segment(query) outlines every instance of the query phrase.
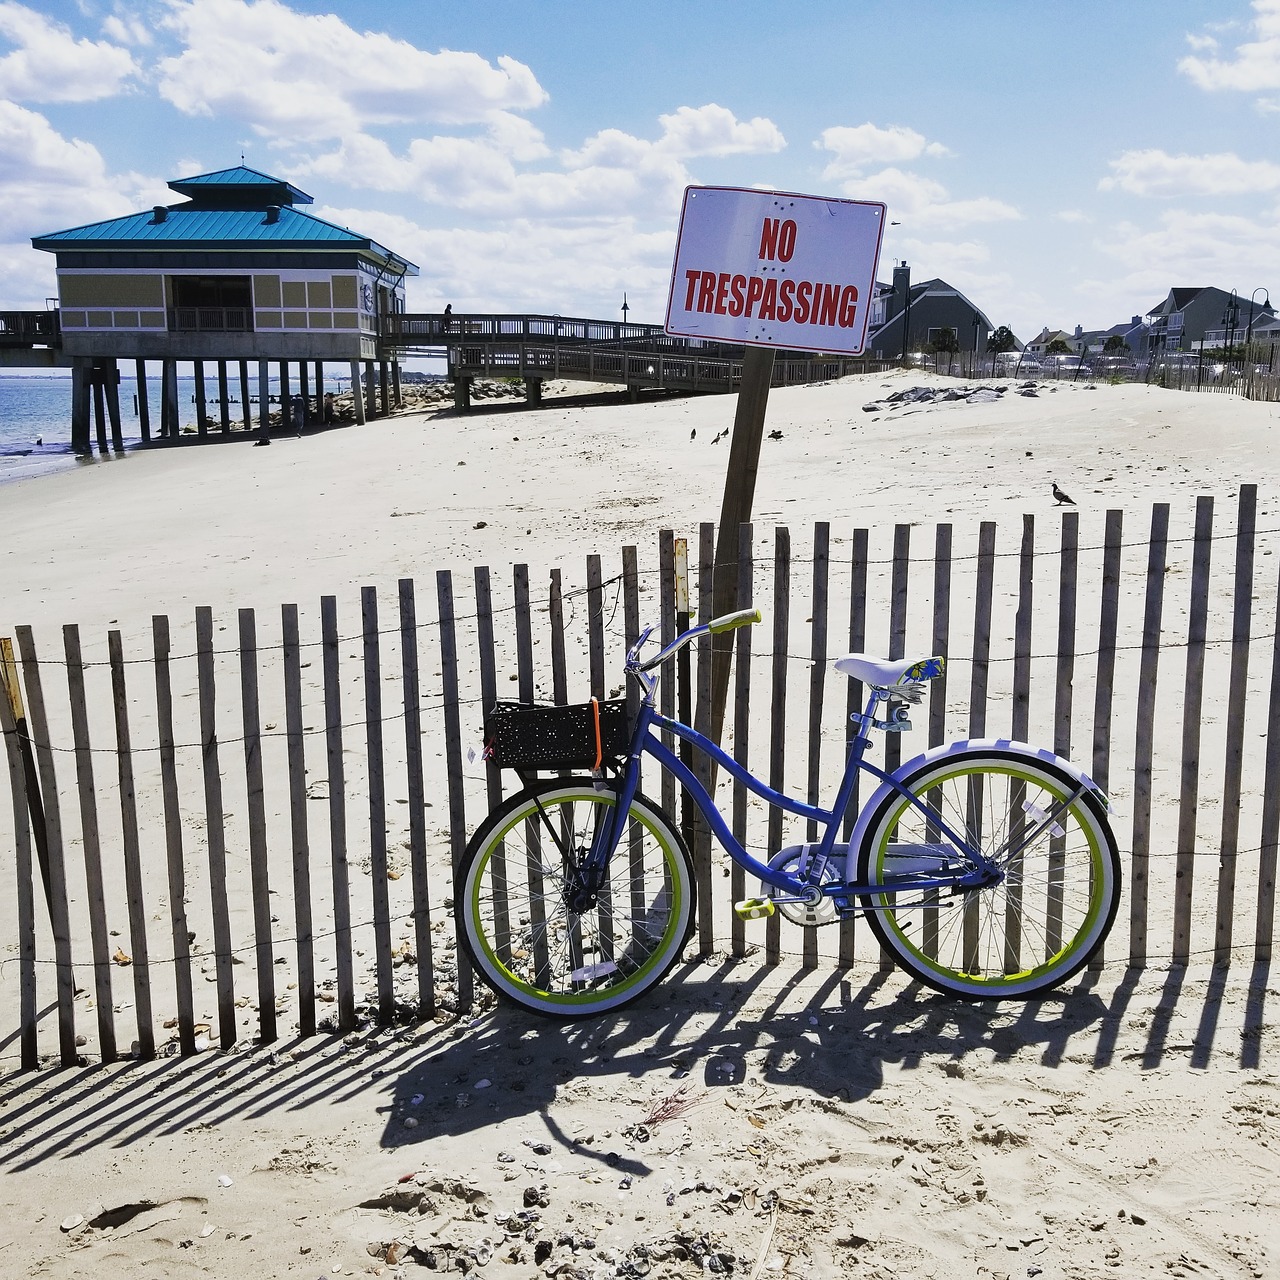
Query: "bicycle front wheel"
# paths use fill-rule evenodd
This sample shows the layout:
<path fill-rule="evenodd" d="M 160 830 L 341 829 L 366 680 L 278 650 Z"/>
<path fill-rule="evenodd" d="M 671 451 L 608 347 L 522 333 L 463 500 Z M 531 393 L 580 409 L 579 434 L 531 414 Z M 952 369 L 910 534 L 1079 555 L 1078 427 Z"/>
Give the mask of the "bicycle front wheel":
<path fill-rule="evenodd" d="M 1120 866 L 1116 842 L 1101 803 L 1091 793 L 1080 794 L 1077 780 L 1032 753 L 985 748 L 958 751 L 923 765 L 903 782 L 913 797 L 891 794 L 873 817 L 859 852 L 858 877 L 861 884 L 885 884 L 897 870 L 926 868 L 930 857 L 964 866 L 967 860 L 941 833 L 940 820 L 998 865 L 1002 878 L 990 886 L 956 892 L 907 890 L 868 896 L 871 929 L 902 968 L 934 988 L 966 999 L 1026 998 L 1059 985 L 1081 969 L 1101 945 L 1114 919 L 1119 898 Z"/>
<path fill-rule="evenodd" d="M 688 850 L 663 810 L 637 794 L 595 907 L 575 913 L 567 902 L 568 875 L 590 850 L 596 833 L 615 807 L 616 797 L 609 791 L 597 791 L 590 779 L 548 780 L 513 796 L 491 814 L 469 843 L 454 891 L 457 931 L 480 977 L 499 994 L 537 1013 L 563 1018 L 585 1017 L 622 1007 L 656 985 L 676 961 L 692 928 L 696 892 Z"/>

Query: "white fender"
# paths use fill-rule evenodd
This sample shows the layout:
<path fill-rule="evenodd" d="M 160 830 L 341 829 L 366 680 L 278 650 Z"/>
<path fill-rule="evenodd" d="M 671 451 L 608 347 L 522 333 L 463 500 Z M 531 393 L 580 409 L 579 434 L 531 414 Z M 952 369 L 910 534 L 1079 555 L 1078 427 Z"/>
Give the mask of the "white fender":
<path fill-rule="evenodd" d="M 899 766 L 890 777 L 899 782 L 922 767 L 954 755 L 993 750 L 1029 756 L 1052 766 L 1091 791 L 1107 811 L 1111 811 L 1107 797 L 1093 780 L 1074 764 L 1049 750 L 1011 739 L 989 738 L 956 741 L 934 747 Z M 845 870 L 846 882 L 856 883 L 858 855 L 870 824 L 883 802 L 891 795 L 898 794 L 889 782 L 882 782 L 875 792 L 862 807 L 849 839 Z"/>

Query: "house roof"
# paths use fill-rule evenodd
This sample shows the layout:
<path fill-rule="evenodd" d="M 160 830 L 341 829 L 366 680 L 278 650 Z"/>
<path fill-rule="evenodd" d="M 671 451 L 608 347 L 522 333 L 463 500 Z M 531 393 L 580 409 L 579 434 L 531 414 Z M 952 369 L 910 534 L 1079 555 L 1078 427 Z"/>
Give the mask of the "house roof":
<path fill-rule="evenodd" d="M 187 202 L 33 237 L 32 246 L 41 250 L 117 250 L 131 246 L 162 250 L 227 250 L 273 248 L 286 251 L 345 249 L 404 267 L 407 274 L 418 275 L 417 267 L 372 239 L 293 207 L 294 203 L 310 203 L 313 198 L 284 181 L 243 167 L 170 182 L 170 187 L 193 197 Z"/>
<path fill-rule="evenodd" d="M 935 278 L 927 281 L 911 284 L 909 293 L 910 305 L 914 306 L 926 296 L 956 296 L 975 312 L 984 326 L 990 331 L 993 327 L 990 319 L 957 289 L 940 278 Z M 877 332 L 891 325 L 905 315 L 905 307 L 892 314 L 887 316 L 884 324 L 877 328 Z M 888 290 L 892 292 L 891 285 Z"/>

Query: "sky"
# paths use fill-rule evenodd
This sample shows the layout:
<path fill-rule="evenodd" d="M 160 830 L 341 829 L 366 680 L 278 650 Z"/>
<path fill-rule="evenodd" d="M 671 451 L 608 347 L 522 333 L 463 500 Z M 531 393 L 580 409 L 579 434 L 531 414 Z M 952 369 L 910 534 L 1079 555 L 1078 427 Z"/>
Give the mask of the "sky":
<path fill-rule="evenodd" d="M 179 200 L 165 182 L 241 163 L 287 179 L 316 198 L 310 211 L 373 237 L 421 268 L 408 287 L 408 310 L 507 311 L 618 319 L 625 294 L 631 321 L 662 322 L 682 197 L 687 184 L 741 186 L 883 201 L 890 210 L 878 277 L 905 259 L 916 281 L 940 276 L 1024 340 L 1048 328 L 1102 328 L 1153 309 L 1172 287 L 1211 285 L 1280 301 L 1280 0 L 1083 0 L 1061 6 L 972 0 L 652 0 L 628 6 L 590 0 L 151 0 L 0 0 L 0 309 L 41 307 L 56 292 L 53 256 L 31 250 L 30 237 Z"/>

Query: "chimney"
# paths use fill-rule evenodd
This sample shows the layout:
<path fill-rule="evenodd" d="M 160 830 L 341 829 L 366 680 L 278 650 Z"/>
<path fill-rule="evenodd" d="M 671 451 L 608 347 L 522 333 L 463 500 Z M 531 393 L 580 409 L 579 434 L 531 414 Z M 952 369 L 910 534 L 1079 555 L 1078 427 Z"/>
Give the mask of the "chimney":
<path fill-rule="evenodd" d="M 163 223 L 167 220 L 167 216 L 169 211 L 167 207 L 162 205 L 157 205 L 153 207 L 153 219 L 155 224 Z"/>
<path fill-rule="evenodd" d="M 1081 338 L 1083 333 L 1082 325 L 1077 324 L 1073 335 L 1077 340 Z"/>
<path fill-rule="evenodd" d="M 276 205 L 269 205 L 266 210 L 264 222 L 268 225 L 274 224 L 278 222 L 280 213 L 280 206 Z"/>
<path fill-rule="evenodd" d="M 910 287 L 910 271 L 908 263 L 904 260 L 894 268 L 892 283 L 893 296 L 892 305 L 895 314 L 905 309 Z"/>
<path fill-rule="evenodd" d="M 1142 322 L 1142 317 L 1139 315 L 1134 315 L 1131 319 L 1132 326 L 1139 326 Z"/>

